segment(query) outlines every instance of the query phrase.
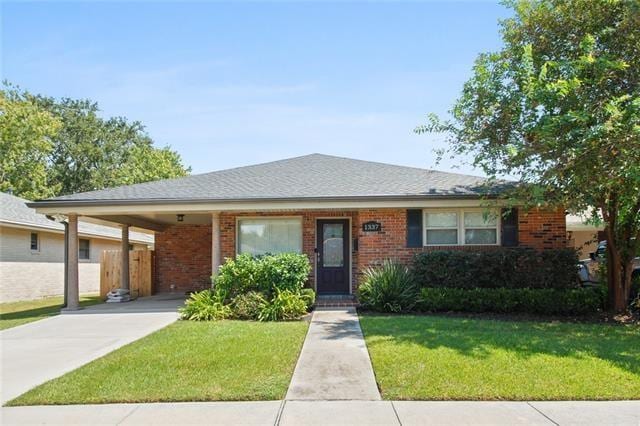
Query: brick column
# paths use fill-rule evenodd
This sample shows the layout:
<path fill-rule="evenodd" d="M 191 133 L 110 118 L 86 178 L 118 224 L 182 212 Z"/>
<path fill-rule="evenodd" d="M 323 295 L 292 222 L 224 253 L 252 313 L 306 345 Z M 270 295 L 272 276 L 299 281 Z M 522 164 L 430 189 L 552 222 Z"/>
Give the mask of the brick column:
<path fill-rule="evenodd" d="M 129 290 L 130 286 L 129 261 L 129 225 L 124 224 L 122 225 L 121 248 L 121 279 L 120 288 Z"/>
<path fill-rule="evenodd" d="M 67 288 L 67 305 L 65 310 L 72 311 L 80 309 L 79 304 L 79 284 L 78 261 L 78 218 L 76 214 L 68 214 L 68 256 L 66 268 L 67 268 L 68 283 Z"/>
<path fill-rule="evenodd" d="M 216 276 L 220 267 L 222 263 L 221 251 L 220 212 L 212 212 L 212 223 L 212 257 L 211 255 L 212 263 L 212 276 Z"/>

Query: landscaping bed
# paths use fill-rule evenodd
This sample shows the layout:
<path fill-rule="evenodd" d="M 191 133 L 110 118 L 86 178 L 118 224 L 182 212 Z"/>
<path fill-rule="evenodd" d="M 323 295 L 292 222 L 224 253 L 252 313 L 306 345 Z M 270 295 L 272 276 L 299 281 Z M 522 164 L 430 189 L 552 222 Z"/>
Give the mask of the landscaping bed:
<path fill-rule="evenodd" d="M 608 324 L 587 324 L 552 321 L 499 321 L 486 319 L 433 315 L 399 315 L 363 314 L 360 319 L 376 377 L 384 399 L 395 400 L 531 400 L 640 399 L 640 327 Z"/>
<path fill-rule="evenodd" d="M 358 296 L 362 309 L 380 312 L 403 313 L 418 312 L 458 312 L 568 316 L 592 316 L 603 312 L 608 290 L 602 285 L 583 286 L 577 281 L 578 262 L 575 249 L 557 249 L 541 251 L 525 248 L 500 248 L 490 251 L 434 251 L 417 253 L 409 266 L 386 259 L 380 266 L 370 267 L 364 270 L 363 280 L 358 289 Z"/>
<path fill-rule="evenodd" d="M 285 396 L 308 326 L 306 321 L 275 322 L 231 321 L 209 321 L 203 322 L 179 321 L 54 380 L 45 383 L 11 401 L 9 405 L 85 404 L 98 403 L 182 401 L 280 400 Z"/>

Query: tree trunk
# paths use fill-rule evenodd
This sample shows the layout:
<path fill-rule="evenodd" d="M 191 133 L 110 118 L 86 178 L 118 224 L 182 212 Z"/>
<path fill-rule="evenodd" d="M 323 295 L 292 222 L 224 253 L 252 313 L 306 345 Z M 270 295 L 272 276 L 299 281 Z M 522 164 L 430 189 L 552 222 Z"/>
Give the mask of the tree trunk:
<path fill-rule="evenodd" d="M 627 259 L 623 259 L 620 253 L 607 243 L 607 271 L 608 293 L 608 302 L 610 309 L 617 313 L 625 311 L 628 306 L 632 282 L 633 262 L 632 258 Z"/>
<path fill-rule="evenodd" d="M 607 232 L 607 272 L 608 294 L 608 303 L 609 307 L 613 312 L 618 313 L 626 311 L 631 287 L 632 263 L 632 258 L 626 258 L 629 256 L 622 256 L 621 252 L 614 242 L 613 232 L 608 227 Z"/>

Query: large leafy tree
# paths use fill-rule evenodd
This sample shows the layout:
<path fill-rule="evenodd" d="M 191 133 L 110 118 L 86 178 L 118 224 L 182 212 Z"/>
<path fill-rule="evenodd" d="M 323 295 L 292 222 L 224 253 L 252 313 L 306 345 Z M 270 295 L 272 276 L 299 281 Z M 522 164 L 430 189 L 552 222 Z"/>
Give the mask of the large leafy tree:
<path fill-rule="evenodd" d="M 167 147 L 156 148 L 140 122 L 130 122 L 122 117 L 102 118 L 97 104 L 88 100 L 60 99 L 30 94 L 7 84 L 1 93 L 5 96 L 10 95 L 11 105 L 25 105 L 56 122 L 54 128 L 41 121 L 32 124 L 22 121 L 16 125 L 21 131 L 13 131 L 8 120 L 0 121 L 0 130 L 3 135 L 3 149 L 17 153 L 11 157 L 23 173 L 15 173 L 3 180 L 3 187 L 11 187 L 16 194 L 26 198 L 35 199 L 143 182 L 186 175 L 191 170 L 184 166 L 178 153 Z M 46 134 L 36 140 L 40 143 L 29 142 L 34 138 L 25 133 L 29 129 L 38 134 Z M 30 186 L 22 184 L 20 179 L 33 182 Z M 38 168 L 32 167 L 36 161 Z"/>
<path fill-rule="evenodd" d="M 61 130 L 53 137 L 54 149 L 51 155 L 51 165 L 50 172 L 52 181 L 60 186 L 60 194 L 66 194 L 99 189 L 154 180 L 183 176 L 190 170 L 183 166 L 179 154 L 167 148 L 159 149 L 153 146 L 153 141 L 144 131 L 142 124 L 136 121 L 130 122 L 121 116 L 103 119 L 98 115 L 99 109 L 95 102 L 65 98 L 58 100 L 48 97 L 36 96 L 32 99 L 39 105 L 48 110 L 62 121 Z"/>
<path fill-rule="evenodd" d="M 0 91 L 0 191 L 6 192 L 11 191 L 30 199 L 38 197 L 46 197 L 55 195 L 57 187 L 49 182 L 48 169 L 48 158 L 54 147 L 52 139 L 61 127 L 60 121 L 45 109 L 40 107 L 32 102 L 22 99 L 16 91 Z"/>
<path fill-rule="evenodd" d="M 498 52 L 481 54 L 476 61 L 471 79 L 467 81 L 447 121 L 431 115 L 427 124 L 416 129 L 417 132 L 441 132 L 447 135 L 451 154 L 471 154 L 474 163 L 492 177 L 508 174 L 520 176 L 520 183 L 508 196 L 531 205 L 559 204 L 574 212 L 591 211 L 593 221 L 604 221 L 608 243 L 607 270 L 611 309 L 621 311 L 626 308 L 631 288 L 632 259 L 640 251 L 640 2 L 636 0 L 523 0 L 506 2 L 514 11 L 513 17 L 500 22 L 504 47 Z"/>

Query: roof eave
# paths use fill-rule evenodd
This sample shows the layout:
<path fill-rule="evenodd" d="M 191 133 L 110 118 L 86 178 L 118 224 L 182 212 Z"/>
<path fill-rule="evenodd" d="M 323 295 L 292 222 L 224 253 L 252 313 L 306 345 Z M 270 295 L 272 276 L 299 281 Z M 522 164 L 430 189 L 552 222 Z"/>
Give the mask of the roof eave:
<path fill-rule="evenodd" d="M 4 220 L 0 220 L 0 226 L 5 226 L 10 228 L 30 230 L 41 232 L 47 232 L 55 234 L 64 234 L 64 228 L 60 228 L 31 223 L 11 221 Z M 87 232 L 79 229 L 78 236 L 99 239 L 103 239 L 115 241 L 121 241 L 121 237 L 104 233 L 94 232 Z M 147 239 L 136 236 L 137 233 L 131 233 L 129 239 L 131 243 L 151 245 L 155 243 L 155 239 Z"/>
<path fill-rule="evenodd" d="M 217 199 L 170 198 L 164 199 L 125 199 L 103 200 L 44 200 L 25 203 L 29 208 L 57 207 L 111 206 L 140 206 L 160 204 L 182 204 L 186 203 L 199 204 L 255 203 L 272 202 L 315 202 L 352 201 L 356 202 L 369 201 L 387 201 L 449 199 L 479 199 L 483 197 L 492 198 L 497 198 L 499 194 L 412 194 L 408 195 L 359 196 L 301 197 L 279 197 L 239 198 L 229 199 L 225 198 Z"/>

